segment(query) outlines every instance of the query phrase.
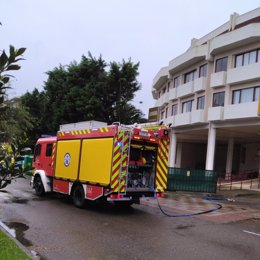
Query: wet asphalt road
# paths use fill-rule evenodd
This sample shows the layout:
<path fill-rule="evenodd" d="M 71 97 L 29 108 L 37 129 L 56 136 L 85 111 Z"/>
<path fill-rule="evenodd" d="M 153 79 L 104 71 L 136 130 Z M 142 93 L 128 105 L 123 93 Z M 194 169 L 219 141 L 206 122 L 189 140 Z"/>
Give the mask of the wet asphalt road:
<path fill-rule="evenodd" d="M 229 224 L 214 224 L 194 217 L 186 218 L 171 218 L 163 216 L 159 210 L 145 206 L 137 205 L 127 209 L 117 209 L 111 206 L 89 206 L 84 209 L 76 209 L 68 198 L 56 195 L 39 198 L 34 195 L 34 191 L 29 187 L 29 180 L 20 179 L 0 191 L 0 219 L 11 228 L 16 229 L 17 237 L 28 249 L 37 251 L 43 259 L 140 259 L 251 259 L 259 259 L 260 251 L 260 236 L 243 232 L 245 230 L 260 233 L 260 219 L 255 219 Z"/>

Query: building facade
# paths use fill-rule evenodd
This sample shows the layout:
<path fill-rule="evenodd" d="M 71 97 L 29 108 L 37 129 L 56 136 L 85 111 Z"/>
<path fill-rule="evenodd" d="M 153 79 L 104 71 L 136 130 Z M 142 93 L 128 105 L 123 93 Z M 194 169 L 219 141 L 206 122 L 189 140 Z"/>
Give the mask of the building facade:
<path fill-rule="evenodd" d="M 230 16 L 230 20 L 205 36 L 199 39 L 192 39 L 190 48 L 184 53 L 170 61 L 168 66 L 161 68 L 153 80 L 152 91 L 153 96 L 156 100 L 155 107 L 159 107 L 159 119 L 171 127 L 171 146 L 169 166 L 173 167 L 214 170 L 224 175 L 236 174 L 242 172 L 259 171 L 260 159 L 260 118 L 258 114 L 258 101 L 260 90 L 260 7 L 250 12 L 240 15 L 235 13 Z"/>

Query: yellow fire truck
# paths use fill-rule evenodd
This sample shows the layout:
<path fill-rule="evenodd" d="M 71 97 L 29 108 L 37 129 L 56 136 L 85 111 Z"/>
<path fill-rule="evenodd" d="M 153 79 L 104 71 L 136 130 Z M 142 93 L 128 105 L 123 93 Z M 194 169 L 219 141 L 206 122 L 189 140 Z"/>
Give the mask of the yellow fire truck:
<path fill-rule="evenodd" d="M 169 132 L 168 128 L 159 126 L 148 129 L 137 127 L 127 127 L 119 125 L 113 125 L 96 128 L 90 128 L 79 130 L 62 130 L 58 132 L 56 137 L 40 138 L 37 142 L 35 147 L 33 163 L 35 170 L 34 175 L 31 181 L 37 195 L 41 196 L 48 192 L 56 192 L 71 195 L 74 205 L 82 208 L 86 200 L 94 201 L 103 199 L 117 203 L 127 204 L 138 203 L 140 198 L 144 196 L 154 196 L 154 190 L 159 197 L 165 189 L 167 184 L 168 154 L 169 144 Z"/>

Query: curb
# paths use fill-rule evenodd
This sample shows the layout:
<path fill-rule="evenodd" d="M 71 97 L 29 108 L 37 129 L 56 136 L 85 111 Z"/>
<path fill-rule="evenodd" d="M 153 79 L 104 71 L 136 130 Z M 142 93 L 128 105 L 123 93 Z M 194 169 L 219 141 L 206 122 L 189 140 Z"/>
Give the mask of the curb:
<path fill-rule="evenodd" d="M 35 251 L 31 251 L 28 249 L 21 243 L 15 238 L 15 232 L 7 226 L 1 221 L 0 222 L 0 230 L 11 239 L 12 239 L 19 248 L 31 259 L 36 260 L 40 260 L 41 258 Z"/>

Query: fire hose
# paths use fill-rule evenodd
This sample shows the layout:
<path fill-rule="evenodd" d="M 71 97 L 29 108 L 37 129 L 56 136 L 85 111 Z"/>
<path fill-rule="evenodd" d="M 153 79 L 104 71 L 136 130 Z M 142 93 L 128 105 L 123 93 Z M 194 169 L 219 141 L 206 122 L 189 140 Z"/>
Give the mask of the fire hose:
<path fill-rule="evenodd" d="M 222 207 L 222 205 L 218 203 L 217 203 L 215 199 L 208 196 L 207 196 L 203 198 L 211 202 L 217 206 L 211 209 L 204 211 L 197 212 L 193 213 L 185 214 L 171 214 L 165 211 L 161 206 L 159 200 L 153 187 L 150 187 L 154 193 L 157 200 L 157 203 L 160 210 L 165 216 L 170 217 L 189 217 L 193 216 L 206 214 L 209 213 L 214 212 L 221 209 Z M 218 198 L 217 200 L 219 200 Z"/>

